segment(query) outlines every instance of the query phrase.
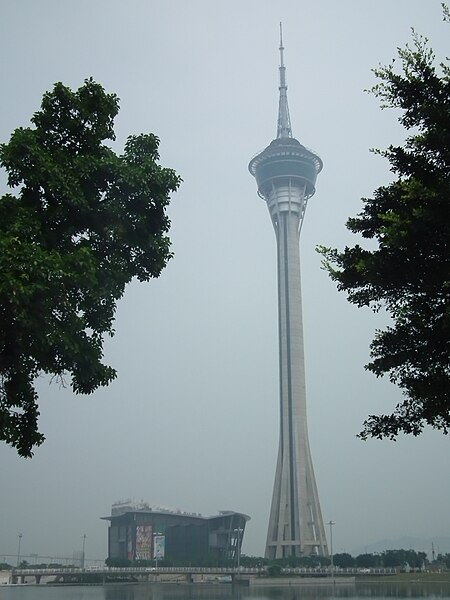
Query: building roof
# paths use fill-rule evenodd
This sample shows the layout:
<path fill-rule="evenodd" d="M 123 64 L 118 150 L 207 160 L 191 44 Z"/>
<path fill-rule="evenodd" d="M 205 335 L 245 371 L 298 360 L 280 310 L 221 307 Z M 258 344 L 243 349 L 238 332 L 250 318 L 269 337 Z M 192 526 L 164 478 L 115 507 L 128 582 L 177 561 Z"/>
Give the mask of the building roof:
<path fill-rule="evenodd" d="M 158 508 L 134 508 L 130 506 L 128 507 L 123 507 L 123 510 L 109 516 L 99 517 L 103 520 L 107 520 L 112 521 L 122 517 L 127 514 L 139 514 L 160 515 L 184 518 L 197 519 L 200 521 L 206 521 L 229 516 L 239 516 L 245 519 L 245 521 L 250 521 L 250 516 L 239 512 L 227 510 L 219 511 L 218 515 L 204 516 L 199 513 L 188 512 L 179 510 L 164 509 Z"/>

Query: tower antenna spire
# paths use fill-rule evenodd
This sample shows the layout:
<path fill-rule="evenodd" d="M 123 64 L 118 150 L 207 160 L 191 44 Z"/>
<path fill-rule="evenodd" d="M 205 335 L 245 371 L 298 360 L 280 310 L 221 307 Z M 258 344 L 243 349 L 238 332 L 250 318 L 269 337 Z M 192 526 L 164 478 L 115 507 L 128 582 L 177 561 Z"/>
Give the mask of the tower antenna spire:
<path fill-rule="evenodd" d="M 282 24 L 280 21 L 280 44 L 279 48 L 280 52 L 280 56 L 279 79 L 280 79 L 279 90 L 280 94 L 279 99 L 279 106 L 277 128 L 277 138 L 281 138 L 292 137 L 292 133 L 290 119 L 287 97 L 286 70 L 284 63 L 284 50 L 282 34 Z"/>

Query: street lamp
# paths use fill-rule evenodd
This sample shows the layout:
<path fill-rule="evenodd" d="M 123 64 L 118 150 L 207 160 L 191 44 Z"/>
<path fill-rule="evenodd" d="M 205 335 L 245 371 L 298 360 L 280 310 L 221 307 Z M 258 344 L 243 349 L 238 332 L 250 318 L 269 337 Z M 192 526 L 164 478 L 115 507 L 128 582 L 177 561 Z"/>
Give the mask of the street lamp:
<path fill-rule="evenodd" d="M 334 564 L 333 559 L 334 561 L 333 552 L 333 545 L 332 528 L 335 523 L 331 519 L 328 523 L 330 530 L 330 556 L 331 564 L 330 566 L 332 575 L 334 571 Z"/>
<path fill-rule="evenodd" d="M 21 566 L 20 565 L 20 559 L 21 541 L 23 535 L 24 534 L 20 533 L 18 535 L 18 544 L 17 561 L 17 567 Z"/>
<path fill-rule="evenodd" d="M 84 534 L 82 536 L 83 543 L 82 541 L 82 569 L 86 568 L 85 567 L 85 545 L 87 536 L 88 535 Z"/>

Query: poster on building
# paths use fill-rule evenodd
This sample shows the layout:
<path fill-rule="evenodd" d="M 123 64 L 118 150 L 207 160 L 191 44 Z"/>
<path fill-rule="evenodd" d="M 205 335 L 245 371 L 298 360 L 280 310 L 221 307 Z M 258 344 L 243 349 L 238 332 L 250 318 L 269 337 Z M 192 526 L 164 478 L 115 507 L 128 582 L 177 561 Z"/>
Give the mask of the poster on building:
<path fill-rule="evenodd" d="M 159 559 L 163 559 L 165 555 L 165 536 L 163 535 L 157 535 L 157 533 L 154 537 L 154 541 L 153 558 L 159 560 Z"/>
<path fill-rule="evenodd" d="M 152 527 L 151 525 L 138 525 L 136 528 L 136 545 L 135 560 L 151 560 Z"/>

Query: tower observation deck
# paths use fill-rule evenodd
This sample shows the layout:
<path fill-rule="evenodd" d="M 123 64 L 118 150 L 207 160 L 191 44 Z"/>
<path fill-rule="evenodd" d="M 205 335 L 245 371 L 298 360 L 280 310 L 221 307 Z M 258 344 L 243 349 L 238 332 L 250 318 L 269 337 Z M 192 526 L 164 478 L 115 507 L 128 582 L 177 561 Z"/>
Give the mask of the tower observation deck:
<path fill-rule="evenodd" d="M 308 439 L 301 291 L 299 238 L 307 203 L 315 192 L 316 179 L 323 166 L 321 159 L 292 136 L 287 97 L 286 73 L 283 54 L 284 50 L 280 25 L 280 76 L 277 136 L 268 147 L 250 161 L 249 168 L 257 183 L 259 196 L 266 202 L 276 235 L 277 251 L 279 345 L 280 406 L 280 435 L 278 456 L 265 553 L 267 558 L 281 558 L 291 556 L 329 555 L 327 545 Z"/>

